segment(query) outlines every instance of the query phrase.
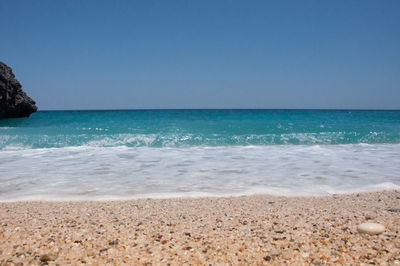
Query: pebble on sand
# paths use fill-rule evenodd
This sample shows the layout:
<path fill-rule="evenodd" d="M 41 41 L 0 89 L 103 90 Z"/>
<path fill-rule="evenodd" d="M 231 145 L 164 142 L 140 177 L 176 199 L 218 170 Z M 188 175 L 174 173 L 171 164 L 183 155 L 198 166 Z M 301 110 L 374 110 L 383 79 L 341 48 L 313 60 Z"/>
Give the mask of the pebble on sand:
<path fill-rule="evenodd" d="M 57 256 L 54 254 L 45 254 L 41 256 L 40 257 L 40 261 L 43 262 L 53 261 L 57 259 Z"/>
<path fill-rule="evenodd" d="M 385 231 L 385 227 L 383 225 L 375 223 L 364 223 L 357 226 L 357 229 L 359 233 L 363 233 L 371 235 L 374 235 L 382 233 Z"/>

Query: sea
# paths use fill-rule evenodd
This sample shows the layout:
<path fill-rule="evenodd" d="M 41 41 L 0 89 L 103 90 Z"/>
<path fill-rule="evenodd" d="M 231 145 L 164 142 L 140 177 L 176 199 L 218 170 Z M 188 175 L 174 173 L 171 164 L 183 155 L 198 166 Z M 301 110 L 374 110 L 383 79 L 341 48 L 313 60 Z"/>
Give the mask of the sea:
<path fill-rule="evenodd" d="M 293 196 L 303 195 L 314 196 L 395 189 L 400 189 L 400 111 L 334 110 L 108 110 L 104 111 L 40 111 L 27 118 L 0 120 L 0 201 L 41 200 L 112 200 L 142 198 L 194 197 L 211 196 L 232 196 L 262 194 Z"/>

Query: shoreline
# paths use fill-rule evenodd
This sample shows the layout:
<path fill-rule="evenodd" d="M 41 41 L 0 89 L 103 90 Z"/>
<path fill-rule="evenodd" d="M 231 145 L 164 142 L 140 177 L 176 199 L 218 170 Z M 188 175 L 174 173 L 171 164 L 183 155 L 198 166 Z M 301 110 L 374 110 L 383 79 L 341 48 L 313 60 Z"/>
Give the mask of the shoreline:
<path fill-rule="evenodd" d="M 191 192 L 187 194 L 183 193 L 181 194 L 177 193 L 169 194 L 147 194 L 131 197 L 115 197 L 111 196 L 100 198 L 96 197 L 92 198 L 72 197 L 46 199 L 44 198 L 41 199 L 37 197 L 34 200 L 32 197 L 8 200 L 0 200 L 0 204 L 25 202 L 28 203 L 40 202 L 45 203 L 82 202 L 112 202 L 144 200 L 164 200 L 187 199 L 205 199 L 209 198 L 213 199 L 226 198 L 249 197 L 261 197 L 265 196 L 269 197 L 288 198 L 308 198 L 313 197 L 317 198 L 326 197 L 332 197 L 349 195 L 364 194 L 386 192 L 395 192 L 400 191 L 400 187 L 391 183 L 390 185 L 394 187 L 389 188 L 383 184 L 377 184 L 378 189 L 358 190 L 349 190 L 335 193 L 325 192 L 325 194 L 317 193 L 313 194 L 298 192 L 300 193 L 293 193 L 289 195 L 285 195 L 281 193 L 258 192 L 239 194 L 215 194 L 204 192 Z"/>
<path fill-rule="evenodd" d="M 299 265 L 352 264 L 372 263 L 384 265 L 400 265 L 400 241 L 399 237 L 400 225 L 400 213 L 387 210 L 400 207 L 400 190 L 385 191 L 321 196 L 284 196 L 262 195 L 219 197 L 183 197 L 173 198 L 85 201 L 32 201 L 0 202 L 0 264 L 10 265 L 71 264 L 147 264 L 181 264 L 185 263 L 200 264 L 295 264 Z M 365 222 L 375 222 L 384 225 L 387 229 L 382 234 L 373 236 L 357 233 L 356 226 Z"/>
<path fill-rule="evenodd" d="M 188 196 L 195 194 L 202 196 L 228 196 L 242 194 L 276 194 L 285 195 L 318 194 L 368 191 L 386 189 L 400 189 L 397 172 L 400 172 L 400 143 L 395 145 L 319 145 L 305 146 L 297 145 L 243 146 L 220 146 L 216 147 L 196 146 L 188 148 L 159 148 L 143 147 L 139 148 L 117 147 L 102 148 L 81 146 L 55 149 L 33 149 L 21 151 L 4 151 L 0 153 L 2 180 L 0 200 L 68 200 L 117 199 L 165 197 Z M 132 136 L 120 136 L 127 141 Z M 106 137 L 103 141 L 113 140 Z"/>

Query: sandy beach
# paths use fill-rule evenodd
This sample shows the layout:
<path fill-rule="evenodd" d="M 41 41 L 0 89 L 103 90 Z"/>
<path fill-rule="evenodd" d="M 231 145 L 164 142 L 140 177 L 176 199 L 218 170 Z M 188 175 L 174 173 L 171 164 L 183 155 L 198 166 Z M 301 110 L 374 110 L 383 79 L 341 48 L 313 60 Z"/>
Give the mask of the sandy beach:
<path fill-rule="evenodd" d="M 322 265 L 360 265 L 364 264 L 387 265 L 400 265 L 400 212 L 395 208 L 400 208 L 400 191 L 386 191 L 369 193 L 315 197 L 281 197 L 264 195 L 218 198 L 194 198 L 146 199 L 118 201 L 66 202 L 16 202 L 0 204 L 0 265 L 64 265 L 68 264 L 111 265 L 154 265 L 203 264 L 222 265 L 226 264 L 241 265 L 251 264 Z M 365 222 L 380 223 L 386 227 L 386 231 L 378 235 L 361 234 L 357 230 L 357 225 Z"/>

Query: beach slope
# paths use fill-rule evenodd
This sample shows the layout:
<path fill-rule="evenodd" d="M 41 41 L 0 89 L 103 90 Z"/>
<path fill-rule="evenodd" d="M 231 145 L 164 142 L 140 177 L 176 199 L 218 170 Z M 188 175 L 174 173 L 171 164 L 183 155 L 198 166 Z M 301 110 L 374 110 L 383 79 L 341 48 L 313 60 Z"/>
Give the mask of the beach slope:
<path fill-rule="evenodd" d="M 353 264 L 369 264 L 392 265 L 400 264 L 399 214 L 400 200 L 400 192 L 396 191 L 379 192 L 321 197 L 280 197 L 264 195 L 218 198 L 194 198 L 146 199 L 118 201 L 66 202 L 16 202 L 0 204 L 0 265 L 24 265 L 47 264 L 51 265 L 80 264 L 101 265 L 108 264 L 129 265 L 154 264 L 222 264 L 231 263 L 235 265 L 258 264 L 324 265 Z M 385 231 L 378 235 L 360 234 L 357 230 L 357 225 L 365 222 L 375 222 L 385 226 Z"/>

